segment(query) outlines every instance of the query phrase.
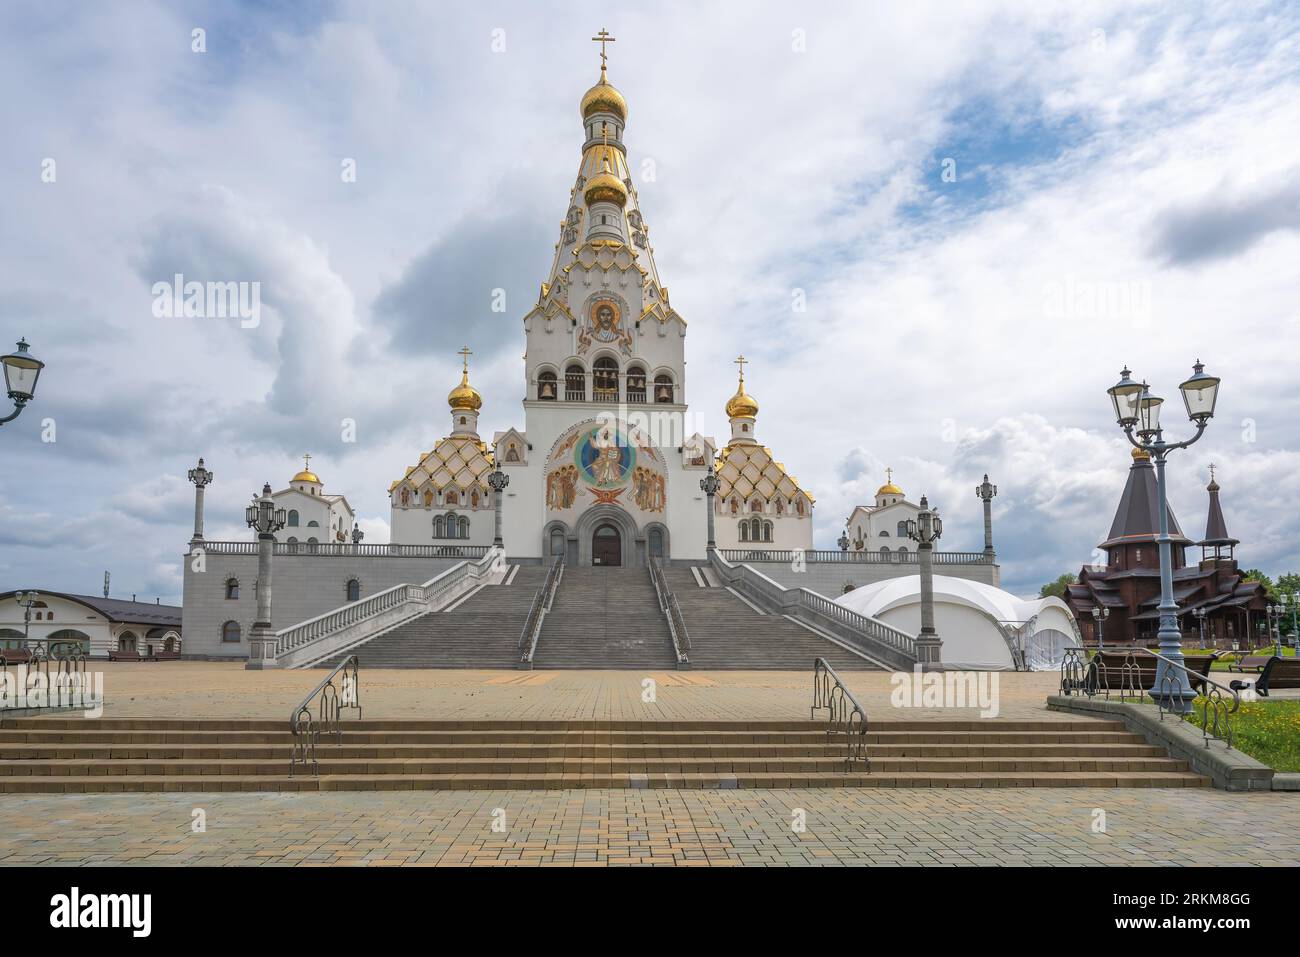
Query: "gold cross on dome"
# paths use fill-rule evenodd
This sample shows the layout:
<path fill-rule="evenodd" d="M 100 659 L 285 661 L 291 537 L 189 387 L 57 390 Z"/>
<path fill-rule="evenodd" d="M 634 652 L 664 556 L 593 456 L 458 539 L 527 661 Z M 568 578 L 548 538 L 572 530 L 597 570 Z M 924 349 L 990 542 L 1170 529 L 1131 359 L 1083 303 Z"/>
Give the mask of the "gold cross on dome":
<path fill-rule="evenodd" d="M 469 349 L 468 346 L 465 346 L 457 353 L 463 356 L 463 371 L 467 373 L 468 369 L 468 357 L 473 354 Z"/>
<path fill-rule="evenodd" d="M 741 380 L 743 383 L 743 366 L 749 362 L 742 354 L 738 356 L 734 363 L 738 365 Z"/>
<path fill-rule="evenodd" d="M 601 67 L 602 73 L 605 71 L 607 58 L 606 45 L 609 42 L 615 42 L 616 38 L 609 34 L 607 30 L 602 27 L 597 36 L 591 38 L 592 41 L 600 43 L 601 47 Z"/>

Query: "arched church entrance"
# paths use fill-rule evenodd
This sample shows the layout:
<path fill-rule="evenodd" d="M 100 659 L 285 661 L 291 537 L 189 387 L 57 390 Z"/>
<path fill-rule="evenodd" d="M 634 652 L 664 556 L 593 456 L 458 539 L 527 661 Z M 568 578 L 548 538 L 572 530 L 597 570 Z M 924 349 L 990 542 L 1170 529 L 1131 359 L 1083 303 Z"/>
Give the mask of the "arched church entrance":
<path fill-rule="evenodd" d="M 604 523 L 594 528 L 592 540 L 592 564 L 599 566 L 620 566 L 622 562 L 622 543 L 620 530 L 614 524 Z"/>

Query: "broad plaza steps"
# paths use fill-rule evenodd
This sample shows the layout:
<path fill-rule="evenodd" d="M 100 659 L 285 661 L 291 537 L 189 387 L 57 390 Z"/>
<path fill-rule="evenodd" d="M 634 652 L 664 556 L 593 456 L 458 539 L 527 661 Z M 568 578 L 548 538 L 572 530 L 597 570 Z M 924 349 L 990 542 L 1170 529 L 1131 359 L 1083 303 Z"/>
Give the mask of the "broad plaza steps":
<path fill-rule="evenodd" d="M 0 793 L 160 792 L 615 788 L 960 787 L 1205 787 L 1211 781 L 1125 728 L 1122 720 L 872 721 L 865 739 L 869 768 L 859 760 L 846 770 L 845 737 L 828 734 L 824 721 L 689 721 L 685 722 L 344 720 L 340 745 L 325 737 L 316 749 L 317 775 L 301 766 L 289 774 L 292 737 L 285 720 L 118 718 L 48 718 L 4 719 L 0 727 Z"/>

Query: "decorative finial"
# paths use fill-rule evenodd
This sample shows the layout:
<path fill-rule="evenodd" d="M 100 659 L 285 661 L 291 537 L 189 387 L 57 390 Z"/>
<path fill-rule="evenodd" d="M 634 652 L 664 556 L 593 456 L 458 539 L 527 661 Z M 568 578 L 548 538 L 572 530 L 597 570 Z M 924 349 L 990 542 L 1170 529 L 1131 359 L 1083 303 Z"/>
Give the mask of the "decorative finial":
<path fill-rule="evenodd" d="M 597 36 L 591 38 L 592 41 L 600 43 L 601 70 L 602 82 L 604 81 L 607 62 L 607 57 L 606 44 L 609 42 L 615 42 L 616 38 L 609 34 L 607 30 L 602 27 Z"/>
<path fill-rule="evenodd" d="M 1217 467 L 1214 463 L 1210 463 L 1208 467 L 1211 475 L 1211 481 L 1213 482 L 1215 479 L 1215 472 Z"/>
<path fill-rule="evenodd" d="M 303 457 L 304 459 L 304 471 L 310 471 L 310 463 L 311 453 L 305 453 Z"/>
<path fill-rule="evenodd" d="M 739 382 L 743 385 L 744 377 L 743 368 L 749 361 L 742 355 L 738 356 L 734 363 L 738 365 L 739 369 Z"/>
<path fill-rule="evenodd" d="M 457 353 L 462 355 L 463 363 L 463 373 L 467 374 L 468 370 L 468 357 L 473 354 L 469 349 L 468 346 L 465 346 Z"/>

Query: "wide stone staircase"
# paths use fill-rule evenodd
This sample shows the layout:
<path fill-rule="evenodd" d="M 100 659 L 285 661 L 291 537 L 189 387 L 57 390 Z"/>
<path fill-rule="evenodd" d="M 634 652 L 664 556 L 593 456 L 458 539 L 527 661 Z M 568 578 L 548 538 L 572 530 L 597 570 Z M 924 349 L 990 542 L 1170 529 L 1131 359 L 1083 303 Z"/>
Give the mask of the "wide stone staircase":
<path fill-rule="evenodd" d="M 324 737 L 316 749 L 318 775 L 300 767 L 289 775 L 292 740 L 287 721 L 49 717 L 0 720 L 0 792 L 284 791 L 451 789 L 881 787 L 1199 787 L 1210 782 L 1114 720 L 942 721 L 873 721 L 865 740 L 871 769 L 859 762 L 846 772 L 844 735 L 828 736 L 825 724 L 807 721 L 691 721 L 671 722 L 519 721 L 344 720 L 341 745 Z"/>
<path fill-rule="evenodd" d="M 348 650 L 346 654 L 357 654 L 366 669 L 385 668 L 464 668 L 503 669 L 516 667 L 519 660 L 518 644 L 531 603 L 545 576 L 546 568 L 539 566 L 519 566 L 508 584 L 486 585 L 449 610 L 421 615 Z M 337 655 L 320 664 L 333 667 L 345 655 Z"/>
<path fill-rule="evenodd" d="M 535 669 L 675 669 L 676 659 L 667 622 L 660 608 L 647 567 L 592 567 L 570 566 L 565 568 L 551 608 L 544 620 L 533 663 Z M 811 668 L 811 658 L 801 666 Z"/>
<path fill-rule="evenodd" d="M 835 670 L 879 670 L 879 665 L 783 616 L 763 614 L 723 587 L 700 587 L 690 567 L 665 567 L 665 579 L 678 601 L 691 639 L 690 664 L 693 669 L 775 670 L 804 671 L 810 669 L 816 656 L 824 657 Z"/>

